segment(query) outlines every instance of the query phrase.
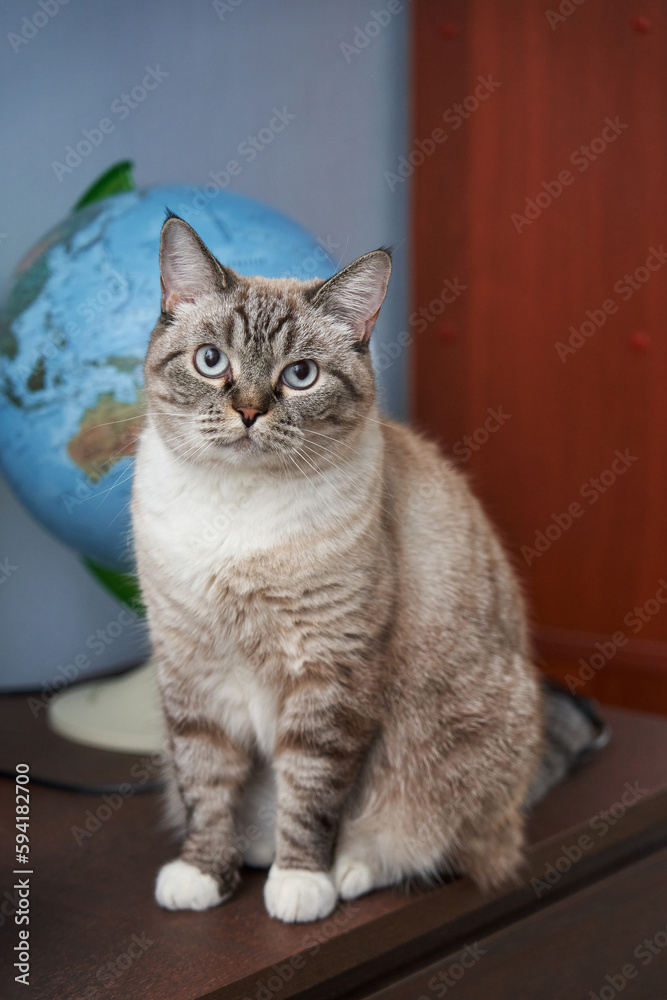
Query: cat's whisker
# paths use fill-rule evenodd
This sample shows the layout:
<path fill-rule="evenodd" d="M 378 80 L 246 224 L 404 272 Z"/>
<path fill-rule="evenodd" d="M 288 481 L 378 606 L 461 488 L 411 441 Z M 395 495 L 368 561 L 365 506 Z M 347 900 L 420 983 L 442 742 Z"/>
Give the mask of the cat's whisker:
<path fill-rule="evenodd" d="M 366 458 L 361 451 L 351 445 L 347 440 L 343 439 L 342 440 L 331 435 L 326 434 L 320 431 L 315 431 L 309 428 L 305 433 L 306 435 L 311 434 L 328 439 L 338 444 L 341 444 L 355 454 L 362 458 Z M 380 480 L 387 489 L 389 489 L 388 485 L 383 477 L 378 473 Z"/>
<path fill-rule="evenodd" d="M 117 461 L 121 461 L 123 458 L 127 458 L 133 461 L 136 449 L 136 445 L 140 437 L 141 431 L 132 439 L 123 443 L 120 448 L 106 459 L 110 466 Z"/>
<path fill-rule="evenodd" d="M 205 438 L 201 440 L 196 440 L 192 446 L 183 454 L 178 456 L 185 461 L 190 461 L 197 460 L 210 449 L 210 441 Z"/>
<path fill-rule="evenodd" d="M 118 518 L 127 510 L 131 503 L 131 499 L 130 498 L 116 514 L 112 519 L 107 526 L 107 530 L 111 527 Z"/>
<path fill-rule="evenodd" d="M 339 269 L 346 254 L 349 242 L 350 236 L 349 238 L 349 234 L 345 242 L 342 253 L 338 260 L 336 267 L 336 271 Z"/>
<path fill-rule="evenodd" d="M 134 414 L 136 415 L 125 418 L 120 418 L 116 420 L 108 421 L 97 424 L 95 424 L 80 430 L 77 435 L 78 436 L 103 427 L 110 426 L 125 422 L 144 420 L 147 414 Z"/>
<path fill-rule="evenodd" d="M 122 468 L 119 472 L 116 481 L 111 488 L 112 489 L 119 484 L 119 480 L 123 479 L 123 482 L 132 475 L 135 461 L 135 454 L 122 454 L 128 446 L 124 445 L 116 454 L 111 457 L 111 461 L 117 460 L 121 461 L 126 458 L 129 460 L 129 465 Z M 132 444 L 136 444 L 137 437 Z"/>
<path fill-rule="evenodd" d="M 328 461 L 329 465 L 328 467 L 337 469 L 346 479 L 353 483 L 358 483 L 358 478 L 356 479 L 344 470 L 344 466 L 352 466 L 352 460 L 335 455 L 330 451 L 314 442 L 303 442 L 301 447 L 307 452 L 311 451 L 311 457 L 319 460 L 324 459 Z"/>
<path fill-rule="evenodd" d="M 126 458 L 130 461 L 130 465 L 122 468 L 116 480 L 111 486 L 106 489 L 90 495 L 88 497 L 82 498 L 81 502 L 104 496 L 118 485 L 123 485 L 119 481 L 127 472 L 131 474 L 135 459 L 134 454 L 123 454 L 126 448 L 136 443 L 136 438 L 130 445 L 126 444 L 122 446 L 119 450 L 107 458 L 107 462 L 111 465 Z M 107 474 L 110 470 L 109 468 L 100 478 Z"/>
<path fill-rule="evenodd" d="M 378 534 L 370 527 L 370 524 L 366 524 L 365 527 L 366 532 L 372 537 L 374 541 L 379 542 Z M 353 487 L 358 485 L 358 481 L 346 474 L 346 479 L 350 482 Z M 338 489 L 334 484 L 328 483 L 338 494 L 341 498 L 343 495 L 342 490 Z M 307 456 L 299 451 L 300 456 L 306 461 L 308 461 Z M 313 465 L 312 467 L 321 475 L 324 474 Z M 339 466 L 337 471 L 343 473 Z M 328 482 L 330 480 L 324 480 Z"/>
<path fill-rule="evenodd" d="M 147 417 L 153 415 L 183 418 L 193 418 L 197 415 L 188 413 L 186 414 L 173 413 L 164 411 L 155 411 L 151 410 L 143 413 L 138 413 L 132 416 L 124 418 L 119 418 L 115 420 L 98 423 L 82 429 L 78 432 L 78 436 L 103 427 L 115 425 L 121 423 L 135 421 L 145 421 Z"/>
<path fill-rule="evenodd" d="M 343 465 L 352 466 L 351 460 L 335 457 L 332 461 L 332 465 L 335 465 L 341 473 L 353 485 L 358 484 L 358 478 L 352 476 L 342 468 Z M 382 510 L 398 524 L 400 522 L 391 511 L 378 500 L 378 507 Z M 322 447 L 313 442 L 309 442 L 305 446 L 312 449 L 316 447 Z M 320 457 L 331 458 L 330 454 L 322 451 Z M 379 481 L 386 485 L 378 474 Z"/>
<path fill-rule="evenodd" d="M 106 472 L 104 472 L 100 478 L 108 473 L 113 465 L 117 462 L 127 458 L 133 463 L 135 459 L 134 456 L 135 447 L 139 438 L 139 434 L 131 440 L 124 442 L 121 447 L 110 455 L 106 457 L 105 462 L 109 467 Z M 96 496 L 102 496 L 105 490 L 82 499 L 83 500 L 93 499 Z M 120 477 L 126 470 L 125 467 L 119 474 Z M 113 489 L 117 483 L 115 483 L 108 489 Z"/>
<path fill-rule="evenodd" d="M 320 496 L 324 495 L 312 476 L 309 475 L 307 471 L 304 471 L 294 457 L 293 453 L 288 453 L 287 456 L 292 462 L 301 474 L 302 477 L 304 477 L 310 481 L 313 487 Z M 298 451 L 299 457 L 303 457 Z"/>
<path fill-rule="evenodd" d="M 117 485 L 117 483 L 115 483 L 106 489 L 89 495 L 85 497 L 81 498 L 80 502 L 83 503 L 90 501 L 90 500 L 102 497 Z"/>
<path fill-rule="evenodd" d="M 343 493 L 336 484 L 331 482 L 324 474 L 324 473 L 313 464 L 303 452 L 296 448 L 295 449 L 300 458 L 301 458 L 320 476 L 339 497 L 343 498 Z M 375 541 L 378 541 L 378 537 L 374 531 L 368 529 L 371 536 Z"/>
<path fill-rule="evenodd" d="M 123 469 L 113 484 L 104 490 L 98 492 L 88 497 L 84 498 L 84 502 L 89 499 L 101 498 L 100 503 L 97 509 L 101 507 L 109 493 L 117 487 L 122 485 L 132 477 L 133 473 L 133 468 L 134 458 L 131 465 Z"/>
<path fill-rule="evenodd" d="M 280 452 L 276 452 L 276 457 L 279 459 L 283 473 L 287 478 L 294 478 L 290 474 L 289 466 L 288 468 L 284 454 Z"/>
<path fill-rule="evenodd" d="M 366 415 L 363 420 L 367 420 L 377 424 L 391 428 L 393 424 L 389 421 L 385 421 L 371 416 L 370 415 Z"/>

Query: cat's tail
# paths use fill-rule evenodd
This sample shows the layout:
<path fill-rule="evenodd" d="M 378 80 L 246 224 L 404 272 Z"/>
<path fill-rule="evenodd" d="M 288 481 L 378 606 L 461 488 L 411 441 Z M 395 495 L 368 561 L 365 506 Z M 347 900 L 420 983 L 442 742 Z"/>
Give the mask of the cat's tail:
<path fill-rule="evenodd" d="M 530 788 L 524 807 L 527 812 L 570 772 L 586 761 L 589 757 L 608 743 L 611 735 L 608 725 L 598 716 L 594 702 L 589 699 L 572 693 L 565 687 L 546 677 L 543 682 L 544 687 L 543 700 L 545 721 L 544 748 L 543 756 Z"/>

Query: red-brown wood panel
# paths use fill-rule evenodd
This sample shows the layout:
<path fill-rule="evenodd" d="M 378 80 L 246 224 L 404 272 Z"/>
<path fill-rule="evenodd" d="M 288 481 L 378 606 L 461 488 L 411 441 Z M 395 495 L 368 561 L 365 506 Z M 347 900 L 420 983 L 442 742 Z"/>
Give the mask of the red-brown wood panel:
<path fill-rule="evenodd" d="M 667 326 L 667 9 L 662 3 L 594 0 L 550 5 L 534 0 L 422 0 L 413 7 L 414 142 L 427 139 L 439 127 L 446 135 L 413 171 L 414 310 L 428 309 L 414 325 L 413 390 L 415 423 L 435 435 L 469 473 L 522 570 L 537 629 L 548 658 L 560 641 L 587 661 L 598 652 L 590 633 L 652 642 L 651 683 L 646 689 L 647 709 L 660 696 L 667 711 L 667 604 L 661 581 L 667 577 Z M 589 681 L 601 695 L 613 687 L 611 699 L 625 704 L 646 671 L 627 647 L 624 659 L 608 654 Z M 447 277 L 467 286 L 452 304 L 437 302 Z M 627 695 L 619 689 L 618 670 L 626 677 Z"/>

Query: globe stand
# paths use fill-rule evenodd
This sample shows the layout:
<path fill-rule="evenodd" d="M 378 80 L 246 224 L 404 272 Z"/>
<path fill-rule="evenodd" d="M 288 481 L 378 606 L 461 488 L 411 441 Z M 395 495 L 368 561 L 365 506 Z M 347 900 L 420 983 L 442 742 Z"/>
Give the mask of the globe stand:
<path fill-rule="evenodd" d="M 118 677 L 101 679 L 80 685 L 55 697 L 49 705 L 48 720 L 51 727 L 58 735 L 82 744 L 116 752 L 135 753 L 153 753 L 162 750 L 164 745 L 164 729 L 157 684 L 155 665 L 150 661 Z"/>

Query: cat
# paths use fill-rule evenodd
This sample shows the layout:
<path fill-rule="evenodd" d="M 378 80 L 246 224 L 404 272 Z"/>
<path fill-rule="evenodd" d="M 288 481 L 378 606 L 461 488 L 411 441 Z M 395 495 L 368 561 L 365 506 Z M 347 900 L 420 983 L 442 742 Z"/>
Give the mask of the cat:
<path fill-rule="evenodd" d="M 369 340 L 390 280 L 391 256 L 385 248 L 366 254 L 329 279 L 306 281 L 241 276 L 217 261 L 188 223 L 169 213 L 161 233 L 162 311 L 151 338 L 144 366 L 148 417 L 137 452 L 132 501 L 134 541 L 168 733 L 170 799 L 185 832 L 180 857 L 163 866 L 156 881 L 156 901 L 167 908 L 203 909 L 228 900 L 237 885 L 243 860 L 270 865 L 263 896 L 269 915 L 288 922 L 324 918 L 337 903 L 406 879 L 462 871 L 486 890 L 516 876 L 522 860 L 524 805 L 544 748 L 542 697 L 529 646 L 524 602 L 516 576 L 493 529 L 462 475 L 426 439 L 377 413 Z M 264 813 L 269 841 L 248 818 Z"/>

